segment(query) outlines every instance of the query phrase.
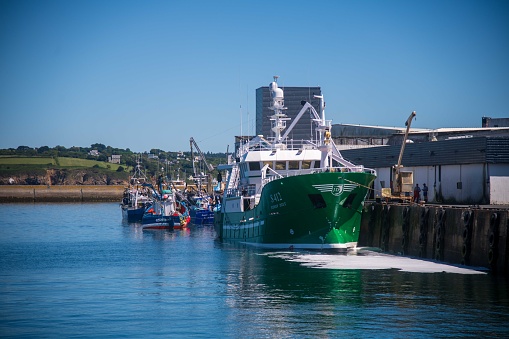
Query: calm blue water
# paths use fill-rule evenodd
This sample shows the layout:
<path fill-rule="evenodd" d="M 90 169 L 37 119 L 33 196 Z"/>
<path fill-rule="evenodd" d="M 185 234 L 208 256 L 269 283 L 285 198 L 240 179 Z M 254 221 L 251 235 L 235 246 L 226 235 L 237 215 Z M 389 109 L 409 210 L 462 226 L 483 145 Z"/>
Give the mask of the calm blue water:
<path fill-rule="evenodd" d="M 146 338 L 150 337 L 253 338 L 328 338 L 351 337 L 366 338 L 509 337 L 509 286 L 507 280 L 476 272 L 440 273 L 410 272 L 392 268 L 402 266 L 398 257 L 370 255 L 354 256 L 299 252 L 285 253 L 265 252 L 216 241 L 213 228 L 208 226 L 193 226 L 186 230 L 172 231 L 142 231 L 139 225 L 130 225 L 122 222 L 118 203 L 92 204 L 0 204 L 0 337 L 77 337 Z M 420 260 L 409 261 L 412 268 L 423 266 Z M 347 268 L 330 268 L 347 264 Z M 388 267 L 377 267 L 381 262 Z"/>

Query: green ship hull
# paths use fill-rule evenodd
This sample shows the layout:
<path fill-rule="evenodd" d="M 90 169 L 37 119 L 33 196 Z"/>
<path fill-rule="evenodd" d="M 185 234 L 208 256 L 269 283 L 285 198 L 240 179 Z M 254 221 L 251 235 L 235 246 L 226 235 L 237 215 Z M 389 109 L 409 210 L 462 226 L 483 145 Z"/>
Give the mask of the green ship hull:
<path fill-rule="evenodd" d="M 292 249 L 346 249 L 356 247 L 359 236 L 362 209 L 371 184 L 375 178 L 374 174 L 367 172 L 323 172 L 286 177 L 274 180 L 264 186 L 257 204 L 251 208 L 246 206 L 243 211 L 236 211 L 228 212 L 227 207 L 215 213 L 215 229 L 219 238 L 226 240 L 237 240 L 247 244 L 269 248 Z M 236 196 L 232 197 L 224 196 L 223 205 L 228 206 L 245 203 L 242 197 Z"/>

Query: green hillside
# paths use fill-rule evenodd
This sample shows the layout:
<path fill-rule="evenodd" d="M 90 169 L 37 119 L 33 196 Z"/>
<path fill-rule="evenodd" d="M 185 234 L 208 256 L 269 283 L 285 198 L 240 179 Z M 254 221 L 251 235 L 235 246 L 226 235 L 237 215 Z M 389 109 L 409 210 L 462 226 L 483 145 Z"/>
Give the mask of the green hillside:
<path fill-rule="evenodd" d="M 39 169 L 60 168 L 100 168 L 109 169 L 116 172 L 121 165 L 98 161 L 85 159 L 62 157 L 18 157 L 0 156 L 0 171 L 5 170 Z"/>

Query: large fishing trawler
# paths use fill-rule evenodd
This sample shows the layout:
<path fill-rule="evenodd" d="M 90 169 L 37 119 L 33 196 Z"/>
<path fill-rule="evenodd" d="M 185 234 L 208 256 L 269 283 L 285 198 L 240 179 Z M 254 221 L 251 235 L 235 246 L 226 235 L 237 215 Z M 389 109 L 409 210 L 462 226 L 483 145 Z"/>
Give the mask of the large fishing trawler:
<path fill-rule="evenodd" d="M 320 100 L 319 114 L 310 103 L 304 101 L 302 108 L 286 131 L 286 122 L 291 119 L 282 112 L 285 110 L 283 89 L 278 87 L 276 76 L 273 81 L 269 86 L 272 102 L 270 109 L 275 113 L 270 118 L 274 137 L 268 138 L 258 135 L 240 146 L 235 156 L 237 160 L 225 165 L 219 165 L 218 170 L 227 170 L 227 178 L 220 208 L 215 211 L 215 229 L 219 238 L 226 240 L 237 240 L 247 244 L 270 248 L 297 249 L 332 249 L 345 250 L 356 247 L 359 235 L 362 209 L 372 183 L 376 176 L 376 171 L 353 164 L 342 157 L 331 137 L 331 121 L 325 119 L 325 114 L 323 96 L 314 96 Z M 293 127 L 305 112 L 311 112 L 314 123 L 315 139 L 298 142 L 287 138 Z"/>

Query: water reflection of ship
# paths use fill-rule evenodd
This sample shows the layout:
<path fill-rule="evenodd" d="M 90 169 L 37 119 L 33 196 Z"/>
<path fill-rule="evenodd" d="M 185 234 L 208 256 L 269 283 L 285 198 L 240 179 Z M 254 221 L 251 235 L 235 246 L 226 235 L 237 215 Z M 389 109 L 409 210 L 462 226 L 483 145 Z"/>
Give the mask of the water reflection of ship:
<path fill-rule="evenodd" d="M 225 251 L 231 253 L 230 268 L 230 272 L 238 271 L 238 276 L 228 275 L 240 284 L 239 289 L 242 293 L 240 300 L 267 300 L 272 299 L 276 302 L 281 303 L 296 301 L 334 301 L 355 302 L 360 302 L 360 296 L 362 292 L 361 278 L 362 274 L 361 270 L 331 270 L 306 267 L 297 262 L 290 261 L 292 252 L 279 252 L 258 250 L 250 247 L 241 248 L 242 244 L 227 243 L 223 242 L 219 245 L 222 249 L 236 247 L 237 251 Z M 329 295 L 329 298 L 324 299 L 324 295 Z"/>
<path fill-rule="evenodd" d="M 381 314 L 404 320 L 394 322 L 394 327 L 387 334 L 414 334 L 418 331 L 436 331 L 435 327 L 443 324 L 444 314 L 449 320 L 449 315 L 462 314 L 468 309 L 486 308 L 485 312 L 490 312 L 487 305 L 509 300 L 509 291 L 505 288 L 508 283 L 502 283 L 496 286 L 485 286 L 495 282 L 488 276 L 476 274 L 428 273 L 402 272 L 397 269 L 330 269 L 310 267 L 292 260 L 292 256 L 303 254 L 298 252 L 267 252 L 240 245 L 234 250 L 235 244 L 218 243 L 222 250 L 226 253 L 227 267 L 226 275 L 228 303 L 235 309 L 245 309 L 250 312 L 236 314 L 234 321 L 246 321 L 255 314 L 261 319 L 270 316 L 275 325 L 284 337 L 286 329 L 288 335 L 311 335 L 315 337 L 330 337 L 331 333 L 339 333 L 342 326 L 351 326 L 359 319 L 366 319 L 366 312 L 373 313 L 373 322 L 361 325 L 368 330 L 375 332 L 386 326 L 386 320 L 376 318 Z M 506 315 L 502 314 L 491 317 L 487 324 L 501 322 Z M 472 326 L 463 316 L 455 320 L 458 326 Z M 483 324 L 483 328 L 489 325 Z"/>
<path fill-rule="evenodd" d="M 303 266 L 296 262 L 287 261 L 277 256 L 276 252 L 270 252 L 250 247 L 240 249 L 241 245 L 227 244 L 218 242 L 221 249 L 226 255 L 227 265 L 225 274 L 227 302 L 230 308 L 237 310 L 245 310 L 245 312 L 232 312 L 228 321 L 246 324 L 246 333 L 255 332 L 259 333 L 259 337 L 273 337 L 275 328 L 279 337 L 330 337 L 330 330 L 336 328 L 342 320 L 338 315 L 337 309 L 343 304 L 350 305 L 355 309 L 362 300 L 361 271 L 340 271 L 315 269 Z M 268 324 L 272 325 L 261 328 L 255 324 Z"/>

